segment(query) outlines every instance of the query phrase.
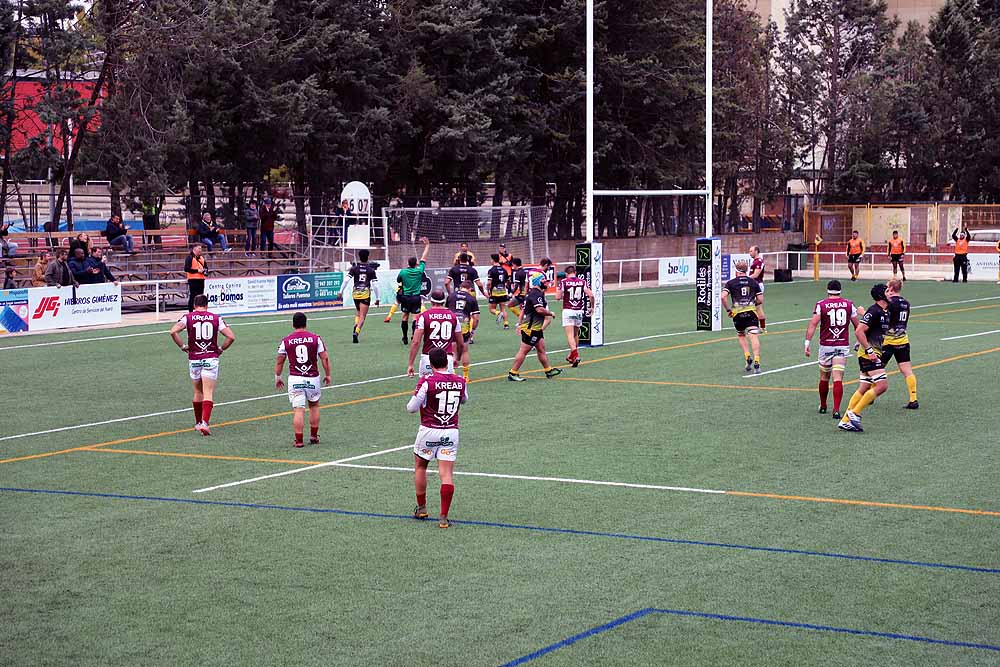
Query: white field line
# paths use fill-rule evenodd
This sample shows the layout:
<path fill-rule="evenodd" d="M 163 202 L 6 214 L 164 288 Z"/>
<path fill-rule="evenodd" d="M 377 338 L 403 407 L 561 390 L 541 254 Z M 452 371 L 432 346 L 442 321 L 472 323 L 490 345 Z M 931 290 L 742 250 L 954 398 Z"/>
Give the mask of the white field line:
<path fill-rule="evenodd" d="M 257 477 L 222 484 L 195 490 L 192 493 L 203 493 L 225 488 L 252 483 L 269 479 L 286 476 L 316 469 L 338 465 L 357 460 L 373 457 L 406 449 L 412 449 L 413 445 L 411 444 L 379 451 L 299 468 Z"/>
<path fill-rule="evenodd" d="M 993 334 L 1000 333 L 1000 329 L 994 330 L 970 334 L 948 337 L 939 339 L 942 341 L 948 341 L 981 336 Z"/>
<path fill-rule="evenodd" d="M 764 371 L 756 374 L 747 374 L 742 377 L 746 378 L 758 377 L 769 374 L 776 373 L 799 368 L 816 365 L 818 360 L 814 360 L 786 367 Z"/>
<path fill-rule="evenodd" d="M 540 476 L 532 476 L 464 471 L 453 471 L 454 475 L 526 481 L 554 482 L 572 484 L 616 487 L 642 489 L 701 493 L 710 494 L 726 494 L 725 490 L 717 490 L 697 488 L 646 484 L 581 479 Z M 409 467 L 366 465 L 360 465 L 343 462 L 330 465 L 337 467 L 370 470 L 380 470 L 413 473 L 413 468 Z M 436 470 L 428 468 L 429 472 L 436 473 Z"/>
<path fill-rule="evenodd" d="M 190 407 L 124 417 L 98 422 L 91 422 L 39 431 L 0 437 L 0 442 L 4 441 L 100 426 L 186 412 Z M 703 333 L 696 330 L 658 334 L 607 342 L 605 346 L 618 345 L 670 337 Z M 332 385 L 329 389 L 343 388 L 406 378 L 405 374 L 374 378 L 336 385 Z M 286 396 L 286 392 L 217 403 L 216 407 L 231 405 Z M 910 309 L 935 307 L 1000 299 L 1000 296 L 914 306 Z M 473 367 L 483 366 L 512 361 L 513 356 L 497 359 L 472 363 Z M 771 322 L 771 326 L 805 322 L 810 321 L 810 317 L 783 321 Z M 149 335 L 163 333 L 158 331 L 139 334 L 129 334 L 124 336 L 106 337 L 102 339 L 123 337 L 135 335 Z M 568 347 L 549 351 L 550 354 L 560 354 L 568 351 Z M 335 316 L 315 319 L 338 319 L 351 316 Z M 249 322 L 241 325 L 263 324 L 265 322 Z M 284 320 L 268 322 L 277 323 Z M 0 348 L 0 350 L 15 348 Z"/>

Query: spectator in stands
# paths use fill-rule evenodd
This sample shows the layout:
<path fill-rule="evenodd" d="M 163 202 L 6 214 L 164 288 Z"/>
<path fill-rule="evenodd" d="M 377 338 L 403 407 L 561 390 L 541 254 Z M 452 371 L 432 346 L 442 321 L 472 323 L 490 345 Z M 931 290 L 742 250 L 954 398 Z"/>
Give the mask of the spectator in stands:
<path fill-rule="evenodd" d="M 47 267 L 53 258 L 48 250 L 39 252 L 39 258 L 33 268 L 31 283 L 31 287 L 43 287 L 47 285 L 45 276 Z"/>
<path fill-rule="evenodd" d="M 8 290 L 15 289 L 16 286 L 14 281 L 14 277 L 17 273 L 13 264 L 5 260 L 4 265 L 4 272 L 3 289 Z"/>
<path fill-rule="evenodd" d="M 197 243 L 192 246 L 191 251 L 185 261 L 184 267 L 189 288 L 188 312 L 194 311 L 194 300 L 196 296 L 204 293 L 205 282 L 205 278 L 207 274 L 207 264 L 205 259 L 202 255 L 202 245 Z"/>
<path fill-rule="evenodd" d="M 77 285 L 73 279 L 73 275 L 69 268 L 66 259 L 68 254 L 66 249 L 58 248 L 55 252 L 55 259 L 49 262 L 46 268 L 45 276 L 46 286 L 64 286 Z"/>
<path fill-rule="evenodd" d="M 18 244 L 10 241 L 8 239 L 10 223 L 5 221 L 0 221 L 0 256 L 11 257 L 11 258 L 15 256 L 18 248 Z"/>
<path fill-rule="evenodd" d="M 245 252 L 246 256 L 250 257 L 255 255 L 257 248 L 257 236 L 260 223 L 260 215 L 258 211 L 256 202 L 250 201 L 245 212 L 245 223 L 246 233 Z"/>
<path fill-rule="evenodd" d="M 231 252 L 226 240 L 223 229 L 216 223 L 211 212 L 205 211 L 203 215 L 198 227 L 200 242 L 206 246 L 209 252 L 213 251 L 217 243 L 223 252 Z"/>
<path fill-rule="evenodd" d="M 85 232 L 80 232 L 76 237 L 70 240 L 69 245 L 69 256 L 71 259 L 75 257 L 75 252 L 78 248 L 84 250 L 84 259 L 90 255 L 90 242 L 89 235 Z"/>
<path fill-rule="evenodd" d="M 88 269 L 92 274 L 89 282 L 94 283 L 103 283 L 110 282 L 117 285 L 118 281 L 112 273 L 104 260 L 102 249 L 95 247 L 92 251 L 90 258 L 88 258 Z"/>
<path fill-rule="evenodd" d="M 93 274 L 88 265 L 88 257 L 84 252 L 83 247 L 78 247 L 73 250 L 73 255 L 68 262 L 68 266 L 73 276 L 74 282 L 78 284 L 88 284 L 94 281 L 90 278 Z"/>
<path fill-rule="evenodd" d="M 278 212 L 274 204 L 269 195 L 265 195 L 259 208 L 260 224 L 260 250 L 263 252 L 267 250 L 273 251 L 275 249 L 274 238 L 274 232 L 275 226 L 278 216 Z"/>
<path fill-rule="evenodd" d="M 119 215 L 112 215 L 108 221 L 105 229 L 104 234 L 110 246 L 119 247 L 126 253 L 131 254 L 134 252 L 134 245 L 133 238 L 128 235 L 128 228 Z"/>

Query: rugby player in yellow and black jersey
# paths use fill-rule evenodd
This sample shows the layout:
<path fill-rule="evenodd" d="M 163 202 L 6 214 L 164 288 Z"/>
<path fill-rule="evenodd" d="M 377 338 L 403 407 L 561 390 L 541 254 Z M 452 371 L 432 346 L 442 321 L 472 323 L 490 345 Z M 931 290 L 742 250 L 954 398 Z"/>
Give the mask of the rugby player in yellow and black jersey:
<path fill-rule="evenodd" d="M 473 342 L 473 336 L 479 324 L 480 310 L 478 302 L 473 291 L 473 284 L 469 281 L 465 281 L 454 291 L 448 297 L 446 303 L 447 308 L 455 313 L 461 325 L 461 332 L 465 343 L 461 357 L 464 378 L 468 382 L 470 363 L 470 346 Z"/>
<path fill-rule="evenodd" d="M 917 380 L 913 372 L 910 355 L 910 344 L 907 331 L 908 320 L 910 315 L 910 304 L 905 298 L 901 296 L 902 284 L 900 280 L 893 279 L 888 282 L 886 292 L 888 306 L 887 310 L 888 324 L 888 329 L 884 339 L 881 357 L 883 366 L 888 367 L 889 362 L 894 358 L 905 380 L 909 395 L 909 401 L 905 407 L 907 409 L 919 409 L 917 398 Z"/>
<path fill-rule="evenodd" d="M 372 287 L 377 281 L 376 264 L 369 264 L 369 250 L 363 249 L 358 252 L 359 262 L 353 264 L 347 273 L 353 280 L 352 294 L 357 313 L 354 318 L 354 324 L 352 342 L 358 344 L 360 333 L 365 321 L 371 303 Z M 377 292 L 375 292 L 375 306 L 379 305 Z"/>
<path fill-rule="evenodd" d="M 747 275 L 748 265 L 746 260 L 740 259 L 734 265 L 736 276 L 727 282 L 722 290 L 721 297 L 722 307 L 732 319 L 746 363 L 746 372 L 760 373 L 760 364 L 759 321 L 756 310 L 762 302 L 762 295 L 757 281 Z M 732 307 L 728 304 L 730 296 L 733 300 Z"/>
<path fill-rule="evenodd" d="M 838 425 L 841 430 L 862 432 L 860 413 L 874 402 L 876 398 L 887 390 L 887 375 L 882 360 L 882 351 L 886 334 L 888 330 L 888 301 L 886 285 L 880 283 L 873 286 L 870 293 L 874 301 L 861 316 L 855 334 L 858 345 L 858 358 L 860 370 L 859 385 L 851 399 L 847 410 Z"/>
<path fill-rule="evenodd" d="M 528 271 L 523 267 L 521 258 L 517 257 L 513 257 L 511 261 L 512 271 L 510 281 L 510 299 L 508 305 L 508 310 L 520 319 L 521 315 L 521 310 L 526 299 L 527 289 Z"/>
<path fill-rule="evenodd" d="M 519 329 L 521 333 L 521 343 L 507 378 L 510 381 L 521 382 L 526 380 L 518 373 L 520 368 L 529 352 L 534 348 L 547 378 L 552 378 L 562 373 L 562 369 L 550 367 L 545 346 L 544 331 L 554 319 L 554 313 L 548 309 L 545 294 L 547 279 L 544 273 L 531 274 L 528 284 L 531 286 L 527 293 L 519 323 Z"/>
<path fill-rule="evenodd" d="M 506 304 L 509 298 L 509 289 L 510 275 L 501 264 L 501 258 L 498 252 L 491 255 L 492 265 L 487 274 L 487 287 L 489 311 L 495 317 L 498 326 L 502 323 L 505 330 L 509 330 L 509 323 Z"/>

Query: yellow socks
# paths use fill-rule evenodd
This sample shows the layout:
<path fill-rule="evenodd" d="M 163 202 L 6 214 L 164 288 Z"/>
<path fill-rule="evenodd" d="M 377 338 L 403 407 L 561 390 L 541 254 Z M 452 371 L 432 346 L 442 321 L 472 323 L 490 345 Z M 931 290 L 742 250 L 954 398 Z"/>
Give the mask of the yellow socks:
<path fill-rule="evenodd" d="M 513 314 L 519 318 L 520 318 L 521 314 L 521 310 L 520 307 L 514 305 L 510 305 L 508 308 Z"/>
<path fill-rule="evenodd" d="M 852 412 L 856 412 L 856 407 L 864 395 L 860 391 L 856 391 L 852 396 L 849 402 L 848 411 Z"/>
<path fill-rule="evenodd" d="M 917 401 L 917 379 L 914 375 L 910 375 L 905 378 L 906 383 L 909 393 L 909 400 L 913 402 Z"/>
<path fill-rule="evenodd" d="M 865 394 L 861 397 L 853 411 L 856 415 L 860 413 L 875 401 L 876 395 L 874 388 L 872 388 L 865 392 Z"/>
<path fill-rule="evenodd" d="M 469 379 L 469 372 L 470 366 L 468 365 L 463 365 L 463 376 L 466 381 L 470 380 Z"/>
<path fill-rule="evenodd" d="M 387 322 L 391 321 L 392 318 L 398 309 L 398 304 L 393 303 L 390 308 L 389 312 L 384 320 Z"/>

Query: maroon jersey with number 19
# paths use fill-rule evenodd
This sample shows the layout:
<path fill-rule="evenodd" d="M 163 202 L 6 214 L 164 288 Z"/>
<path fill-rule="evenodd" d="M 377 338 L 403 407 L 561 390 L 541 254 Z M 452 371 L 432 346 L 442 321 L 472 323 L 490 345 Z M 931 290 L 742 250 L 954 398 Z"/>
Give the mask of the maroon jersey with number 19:
<path fill-rule="evenodd" d="M 426 427 L 438 429 L 449 429 L 458 428 L 460 405 L 468 399 L 467 385 L 463 377 L 439 371 L 435 371 L 431 374 L 421 378 L 417 385 L 414 395 L 420 400 L 420 406 L 421 424 Z"/>
<path fill-rule="evenodd" d="M 565 277 L 561 282 L 561 287 L 563 294 L 563 309 L 568 310 L 584 310 L 587 300 L 585 289 L 588 285 L 584 278 L 576 276 Z"/>
<path fill-rule="evenodd" d="M 326 351 L 324 343 L 319 336 L 308 331 L 296 331 L 283 339 L 278 348 L 277 353 L 289 358 L 289 375 L 301 377 L 319 377 L 318 354 Z"/>
<path fill-rule="evenodd" d="M 850 344 L 851 317 L 857 312 L 854 305 L 850 300 L 839 297 L 830 297 L 816 303 L 814 314 L 820 314 L 820 344 L 824 346 L 846 346 Z"/>
<path fill-rule="evenodd" d="M 221 316 L 207 311 L 193 311 L 181 317 L 178 321 L 185 324 L 187 335 L 188 356 L 190 360 L 200 360 L 220 357 L 221 351 L 218 342 L 219 331 L 227 326 Z"/>
<path fill-rule="evenodd" d="M 461 326 L 456 314 L 444 307 L 435 306 L 419 315 L 415 328 L 423 330 L 423 341 L 422 354 L 429 354 L 432 349 L 443 349 L 449 354 L 453 354 L 454 331 L 461 331 Z"/>

